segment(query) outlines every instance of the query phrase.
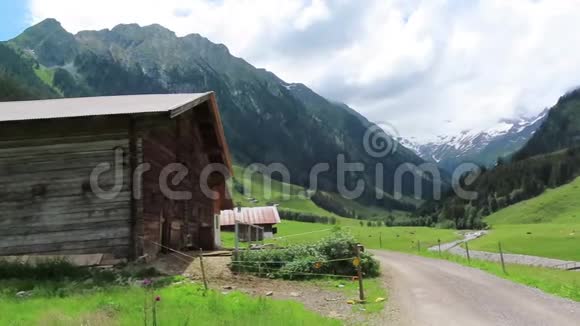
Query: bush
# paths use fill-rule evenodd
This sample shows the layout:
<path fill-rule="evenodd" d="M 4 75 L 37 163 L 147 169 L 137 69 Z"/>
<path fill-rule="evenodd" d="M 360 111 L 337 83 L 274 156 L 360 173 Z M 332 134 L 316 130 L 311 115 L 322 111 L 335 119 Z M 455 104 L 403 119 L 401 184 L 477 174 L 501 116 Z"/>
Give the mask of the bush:
<path fill-rule="evenodd" d="M 91 275 L 90 270 L 77 267 L 65 260 L 51 260 L 41 261 L 33 265 L 18 261 L 10 262 L 0 259 L 0 279 L 20 279 L 43 280 L 83 279 Z"/>
<path fill-rule="evenodd" d="M 63 259 L 56 259 L 40 261 L 34 264 L 25 263 L 21 261 L 8 261 L 0 259 L 0 280 L 20 280 L 22 284 L 27 283 L 33 284 L 41 282 L 55 282 L 58 286 L 58 283 L 91 280 L 92 284 L 97 285 L 104 285 L 118 283 L 120 276 L 116 271 L 98 268 L 80 267 L 73 264 Z"/>
<path fill-rule="evenodd" d="M 232 270 L 236 271 L 253 273 L 258 275 L 276 278 L 295 279 L 310 278 L 320 276 L 315 274 L 326 274 L 356 276 L 356 270 L 352 260 L 355 255 L 354 247 L 358 244 L 351 234 L 339 231 L 336 232 L 314 244 L 304 245 L 295 245 L 282 249 L 258 250 L 243 251 L 239 253 L 238 261 L 234 261 L 231 265 Z M 380 269 L 379 263 L 369 253 L 363 252 L 361 256 L 361 265 L 363 273 L 370 277 L 378 276 Z"/>
<path fill-rule="evenodd" d="M 455 229 L 456 227 L 455 222 L 451 220 L 444 220 L 436 224 L 436 227 L 442 229 Z"/>

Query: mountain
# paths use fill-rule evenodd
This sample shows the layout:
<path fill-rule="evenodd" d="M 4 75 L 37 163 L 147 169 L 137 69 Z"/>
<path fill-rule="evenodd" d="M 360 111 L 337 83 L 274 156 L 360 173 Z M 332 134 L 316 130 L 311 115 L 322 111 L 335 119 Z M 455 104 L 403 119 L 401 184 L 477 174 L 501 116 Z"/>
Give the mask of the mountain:
<path fill-rule="evenodd" d="M 308 186 L 310 169 L 318 163 L 329 163 L 329 171 L 319 174 L 318 186 L 325 191 L 339 191 L 337 158 L 343 154 L 346 162 L 362 162 L 366 171 L 345 173 L 344 187 L 352 190 L 361 178 L 367 185 L 361 201 L 398 209 L 411 209 L 416 201 L 409 198 L 414 189 L 413 180 L 404 179 L 402 191 L 406 198 L 398 200 L 393 199 L 395 169 L 404 163 L 421 164 L 424 160 L 403 147 L 378 158 L 368 154 L 363 142 L 367 128 L 375 126 L 346 105 L 332 102 L 320 96 L 304 85 L 285 82 L 272 73 L 255 67 L 244 60 L 231 55 L 226 46 L 214 43 L 196 33 L 179 38 L 171 31 L 159 25 L 141 26 L 135 24 L 119 25 L 110 30 L 82 31 L 75 35 L 68 33 L 55 19 L 49 19 L 29 28 L 17 37 L 2 45 L 21 57 L 19 63 L 25 62 L 33 73 L 34 80 L 15 74 L 24 88 L 40 83 L 48 92 L 30 92 L 39 97 L 66 97 L 154 93 L 172 93 L 216 91 L 226 135 L 236 163 L 243 165 L 254 163 L 282 163 L 290 171 L 291 183 Z M 425 190 L 422 196 L 428 199 L 433 189 L 431 176 L 420 176 Z M 377 200 L 374 188 L 380 188 L 388 194 L 386 198 Z M 376 180 L 375 173 L 383 165 L 383 179 Z M 394 141 L 379 130 L 378 134 L 389 142 Z M 5 58 L 0 58 L 1 68 Z"/>
<path fill-rule="evenodd" d="M 549 112 L 545 122 L 531 138 L 528 143 L 515 154 L 514 159 L 520 160 L 543 154 L 547 154 L 564 149 L 571 148 L 575 148 L 580 146 L 580 89 L 577 89 L 562 96 Z"/>
<path fill-rule="evenodd" d="M 447 221 L 460 228 L 477 228 L 483 226 L 482 218 L 493 213 L 520 202 L 541 195 L 546 189 L 559 187 L 569 183 L 580 175 L 580 90 L 575 90 L 561 97 L 544 118 L 541 125 L 529 140 L 521 149 L 515 152 L 509 160 L 500 160 L 496 166 L 488 170 L 484 169 L 483 173 L 469 183 L 464 185 L 464 189 L 475 194 L 475 198 L 463 198 L 454 194 L 450 194 L 441 202 L 430 202 L 423 205 L 417 214 L 423 216 L 429 216 L 433 220 L 440 222 Z"/>
<path fill-rule="evenodd" d="M 523 146 L 543 123 L 547 116 L 548 109 L 536 116 L 511 120 L 507 119 L 501 120 L 497 126 L 483 131 L 473 131 L 467 130 L 458 135 L 448 136 L 438 136 L 435 141 L 420 143 L 405 139 L 400 140 L 403 145 L 411 149 L 418 155 L 428 161 L 437 162 L 439 166 L 447 171 L 451 171 L 461 163 L 468 162 L 490 167 L 496 164 L 498 157 L 506 157 L 511 155 Z"/>

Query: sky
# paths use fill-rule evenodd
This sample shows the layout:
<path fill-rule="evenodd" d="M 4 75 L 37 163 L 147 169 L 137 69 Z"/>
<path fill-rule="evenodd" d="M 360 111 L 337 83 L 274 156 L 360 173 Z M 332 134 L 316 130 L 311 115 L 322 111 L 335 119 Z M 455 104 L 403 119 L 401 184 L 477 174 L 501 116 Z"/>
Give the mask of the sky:
<path fill-rule="evenodd" d="M 255 66 L 266 68 L 288 82 L 304 83 L 328 99 L 344 102 L 374 122 L 387 122 L 397 128 L 400 135 L 424 141 L 439 135 L 455 134 L 467 129 L 476 130 L 494 127 L 501 119 L 535 115 L 553 105 L 562 94 L 580 85 L 580 0 L 267 0 L 34 0 L 24 1 L 0 0 L 0 40 L 12 37 L 25 27 L 49 17 L 58 19 L 68 31 L 75 33 L 81 30 L 111 28 L 120 23 L 160 24 L 174 31 L 180 36 L 198 33 L 217 43 L 224 43 L 234 55 L 242 57 Z"/>

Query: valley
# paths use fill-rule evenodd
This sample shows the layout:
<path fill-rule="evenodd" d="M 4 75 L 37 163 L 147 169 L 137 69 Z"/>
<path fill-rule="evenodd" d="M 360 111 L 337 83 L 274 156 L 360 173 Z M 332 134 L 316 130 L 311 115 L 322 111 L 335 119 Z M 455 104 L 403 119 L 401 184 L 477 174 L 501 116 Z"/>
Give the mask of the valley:
<path fill-rule="evenodd" d="M 189 94 L 206 93 L 209 103 L 158 110 L 142 102 L 151 121 L 137 120 L 135 113 L 123 113 L 108 126 L 105 121 L 116 113 L 74 116 L 87 122 L 68 125 L 81 130 L 77 153 L 64 152 L 67 127 L 56 127 L 63 119 L 22 119 L 37 128 L 19 128 L 9 110 L 0 134 L 7 147 L 0 149 L 0 205 L 26 208 L 20 197 L 40 207 L 29 216 L 0 216 L 0 227 L 10 226 L 22 233 L 10 239 L 27 239 L 54 259 L 38 263 L 36 254 L 0 259 L 0 325 L 156 325 L 158 321 L 200 325 L 367 325 L 576 325 L 580 317 L 580 272 L 554 266 L 551 261 L 580 262 L 580 89 L 566 91 L 553 106 L 536 115 L 500 120 L 495 127 L 433 137 L 426 141 L 400 137 L 346 105 L 323 96 L 301 83 L 289 82 L 232 54 L 227 47 L 196 33 L 179 34 L 160 25 L 119 24 L 111 28 L 68 32 L 58 20 L 49 18 L 31 26 L 17 36 L 0 43 L 0 102 L 76 98 L 100 102 L 106 96 Z M 91 189 L 93 166 L 81 166 L 82 173 L 59 185 L 49 171 L 33 171 L 46 181 L 27 180 L 17 187 L 11 183 L 17 169 L 39 169 L 67 158 L 75 168 L 84 159 L 109 154 L 112 141 L 128 148 L 119 161 L 133 176 L 120 199 L 113 197 L 112 208 L 86 212 L 75 209 L 99 203 Z M 141 187 L 138 171 L 129 170 L 149 156 L 195 166 L 184 185 L 176 181 L 180 171 L 171 171 L 171 191 L 189 187 L 198 191 L 184 203 L 162 196 L 167 189 L 145 188 L 144 198 L 130 196 Z M 236 234 L 220 224 L 225 210 L 241 213 L 241 208 L 274 208 L 280 218 L 265 240 L 265 226 L 255 234 Z M 108 241 L 137 251 L 99 267 L 75 266 L 66 257 L 80 254 L 83 261 L 91 261 L 109 246 Z M 39 137 L 52 128 L 58 136 L 41 140 L 41 145 L 18 149 L 27 136 Z M 44 243 L 26 228 L 29 221 L 37 232 L 50 232 L 60 243 Z M 112 240 L 101 239 L 91 230 L 109 222 L 120 230 L 103 233 Z M 94 126 L 114 127 L 121 124 L 123 132 L 88 135 Z M 225 167 L 226 173 L 209 173 L 203 181 L 202 167 L 213 164 Z M 63 227 L 86 235 L 81 244 L 69 242 L 69 231 L 58 231 Z M 90 137 L 105 137 L 103 146 L 90 153 Z M 57 224 L 43 213 L 61 212 L 65 222 Z M 264 215 L 252 215 L 252 227 L 263 225 Z M 217 194 L 217 198 L 201 197 L 205 185 Z M 52 186 L 71 192 L 64 196 L 51 195 Z M 456 173 L 461 163 L 473 163 L 469 169 Z M 461 240 L 473 233 L 483 234 L 460 244 Z M 7 250 L 20 247 L 3 240 Z M 409 108 L 402 107 L 388 114 L 401 114 Z M 63 202 L 41 205 L 54 197 Z M 158 251 L 151 255 L 142 249 L 151 247 Z M 82 250 L 86 243 L 94 244 L 87 253 Z M 367 286 L 367 299 L 362 298 L 362 286 Z M 190 119 L 178 116 L 191 109 Z M 23 193 L 19 197 L 9 190 L 15 188 Z M 162 169 L 156 160 L 152 169 Z"/>

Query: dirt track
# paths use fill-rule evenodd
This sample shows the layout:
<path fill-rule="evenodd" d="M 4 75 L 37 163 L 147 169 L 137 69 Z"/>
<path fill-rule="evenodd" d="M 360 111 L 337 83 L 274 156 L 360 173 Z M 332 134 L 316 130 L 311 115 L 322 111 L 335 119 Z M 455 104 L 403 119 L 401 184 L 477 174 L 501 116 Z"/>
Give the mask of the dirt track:
<path fill-rule="evenodd" d="M 580 325 L 580 303 L 574 302 L 549 295 L 537 290 L 502 279 L 479 270 L 459 265 L 446 261 L 384 251 L 375 251 L 376 257 L 381 261 L 385 280 L 389 287 L 389 306 L 384 315 L 383 323 L 391 325 L 550 325 Z"/>

